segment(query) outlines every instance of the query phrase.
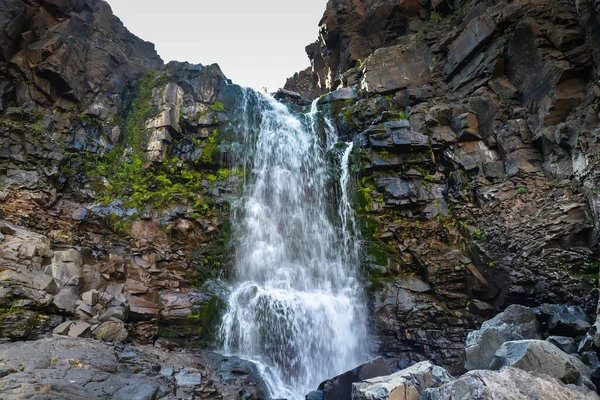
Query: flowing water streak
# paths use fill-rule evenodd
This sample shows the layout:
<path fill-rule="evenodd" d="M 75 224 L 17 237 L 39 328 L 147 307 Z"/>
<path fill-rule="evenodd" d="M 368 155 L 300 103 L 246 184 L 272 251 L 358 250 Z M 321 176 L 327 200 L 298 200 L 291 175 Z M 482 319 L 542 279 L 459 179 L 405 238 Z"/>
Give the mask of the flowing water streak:
<path fill-rule="evenodd" d="M 225 353 L 238 355 L 256 362 L 263 373 L 272 396 L 299 399 L 325 379 L 360 364 L 367 358 L 365 316 L 357 274 L 357 259 L 347 246 L 355 246 L 347 230 L 351 211 L 347 194 L 349 146 L 342 158 L 342 198 L 338 210 L 331 213 L 328 198 L 332 183 L 323 142 L 332 140 L 333 131 L 328 131 L 324 140 L 319 140 L 315 105 L 309 115 L 294 115 L 282 104 L 268 96 L 246 90 L 246 114 L 259 116 L 258 121 L 251 117 L 242 118 L 242 124 L 260 123 L 257 134 L 249 125 L 241 127 L 243 145 L 255 147 L 243 149 L 253 153 L 250 175 L 243 190 L 243 200 L 238 205 L 241 218 L 237 231 L 238 241 L 236 256 L 236 282 L 229 299 L 229 306 L 221 327 Z"/>

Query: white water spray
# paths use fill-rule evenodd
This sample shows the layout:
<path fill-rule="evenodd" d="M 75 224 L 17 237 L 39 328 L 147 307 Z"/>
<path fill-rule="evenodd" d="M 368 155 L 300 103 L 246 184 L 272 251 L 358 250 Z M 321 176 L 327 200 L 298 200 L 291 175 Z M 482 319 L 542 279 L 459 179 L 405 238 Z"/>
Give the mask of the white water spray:
<path fill-rule="evenodd" d="M 349 173 L 348 167 L 352 146 L 348 145 L 340 161 L 342 171 L 340 182 L 332 181 L 325 150 L 338 140 L 330 123 L 325 120 L 326 136 L 320 141 L 316 121 L 317 110 L 314 104 L 309 115 L 294 115 L 282 104 L 267 96 L 246 89 L 244 93 L 245 114 L 242 123 L 244 154 L 252 154 L 249 177 L 236 213 L 239 218 L 235 282 L 221 329 L 225 354 L 234 354 L 258 363 L 273 398 L 303 399 L 306 393 L 315 389 L 321 381 L 358 365 L 368 358 L 365 315 L 357 273 L 358 262 L 353 213 L 348 195 Z M 341 185 L 337 209 L 330 204 L 333 183 Z M 258 124 L 258 130 L 252 128 L 253 123 Z"/>

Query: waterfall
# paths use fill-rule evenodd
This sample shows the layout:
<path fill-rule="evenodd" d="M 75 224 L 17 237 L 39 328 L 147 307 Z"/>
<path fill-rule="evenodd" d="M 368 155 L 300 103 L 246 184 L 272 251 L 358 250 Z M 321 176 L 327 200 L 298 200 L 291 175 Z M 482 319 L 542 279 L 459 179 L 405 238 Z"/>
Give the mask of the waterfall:
<path fill-rule="evenodd" d="M 269 96 L 245 89 L 243 93 L 243 117 L 239 119 L 240 142 L 244 148 L 242 158 L 249 171 L 240 201 L 235 205 L 237 245 L 234 282 L 221 328 L 224 351 L 255 362 L 263 374 L 273 398 L 303 399 L 306 393 L 316 388 L 321 381 L 358 365 L 368 358 L 365 314 L 357 272 L 358 263 L 353 214 L 348 196 L 349 172 L 348 167 L 352 146 L 348 145 L 340 158 L 341 174 L 340 182 L 332 182 L 331 169 L 336 167 L 326 159 L 327 150 L 338 139 L 329 121 L 325 120 L 324 137 L 319 136 L 316 103 L 307 115 L 293 113 L 284 105 Z M 330 201 L 334 192 L 340 193 L 337 206 Z M 340 185 L 337 191 L 332 190 L 332 183 Z"/>

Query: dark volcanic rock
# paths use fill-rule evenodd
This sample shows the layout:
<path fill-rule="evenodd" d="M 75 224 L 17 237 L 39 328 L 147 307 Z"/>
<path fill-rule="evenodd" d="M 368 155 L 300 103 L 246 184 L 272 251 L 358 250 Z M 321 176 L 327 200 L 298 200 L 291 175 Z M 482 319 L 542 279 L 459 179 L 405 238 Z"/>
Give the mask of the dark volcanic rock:
<path fill-rule="evenodd" d="M 548 341 L 536 340 L 522 340 L 520 341 L 510 341 L 503 344 L 496 353 L 494 359 L 490 365 L 490 369 L 497 370 L 507 366 L 514 367 L 533 373 L 544 374 L 560 380 L 566 384 L 582 382 L 581 379 L 589 380 L 590 376 L 590 370 L 578 359 L 565 353 Z"/>
<path fill-rule="evenodd" d="M 492 398 L 497 399 L 510 399 L 514 398 L 525 399 L 586 400 L 599 398 L 596 394 L 588 390 L 569 387 L 554 379 L 546 379 L 516 368 L 507 367 L 499 371 L 473 371 L 454 381 L 446 384 L 436 389 L 429 389 L 421 396 L 422 400 L 480 399 Z"/>
<path fill-rule="evenodd" d="M 468 370 L 483 369 L 487 369 L 493 360 L 496 353 L 503 343 L 513 340 L 526 339 L 541 339 L 540 330 L 540 325 L 534 311 L 526 307 L 515 305 L 508 307 L 505 311 L 492 319 L 483 323 L 480 330 L 474 331 L 469 334 L 466 343 L 466 355 L 465 368 Z"/>
<path fill-rule="evenodd" d="M 353 389 L 353 383 L 380 376 L 390 375 L 392 372 L 381 356 L 371 361 L 333 378 L 325 381 L 320 384 L 318 389 L 324 393 L 324 400 L 350 399 Z M 312 397 L 318 394 L 313 392 Z"/>

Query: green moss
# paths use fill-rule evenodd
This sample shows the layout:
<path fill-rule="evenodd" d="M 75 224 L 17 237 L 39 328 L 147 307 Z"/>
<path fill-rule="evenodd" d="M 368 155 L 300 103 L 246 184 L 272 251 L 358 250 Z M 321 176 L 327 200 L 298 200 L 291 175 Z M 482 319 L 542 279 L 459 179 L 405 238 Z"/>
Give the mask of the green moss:
<path fill-rule="evenodd" d="M 231 236 L 231 223 L 226 220 L 220 227 L 218 231 L 213 234 L 208 245 L 195 250 L 190 254 L 190 258 L 198 270 L 199 274 L 199 282 L 203 282 L 209 279 L 216 278 L 221 269 L 222 264 L 227 258 L 232 247 Z"/>
<path fill-rule="evenodd" d="M 206 174 L 195 170 L 195 165 L 186 165 L 177 158 L 166 158 L 160 163 L 147 163 L 145 154 L 147 133 L 143 123 L 154 111 L 150 103 L 153 88 L 162 88 L 169 82 L 169 78 L 155 71 L 150 71 L 141 77 L 133 93 L 130 107 L 123 126 L 123 141 L 107 154 L 79 153 L 69 155 L 62 169 L 67 177 L 83 173 L 90 179 L 90 183 L 101 203 L 107 204 L 116 199 L 122 199 L 126 208 L 136 208 L 140 212 L 148 206 L 162 208 L 177 204 L 189 204 L 198 216 L 208 213 L 212 205 L 200 194 L 206 191 L 201 182 L 206 178 Z M 196 145 L 202 148 L 201 162 L 213 163 L 214 154 L 217 150 L 217 137 L 219 132 L 215 129 L 206 141 L 196 141 Z M 128 229 L 126 222 L 112 217 L 108 221 L 115 231 L 120 232 Z M 229 176 L 228 170 L 218 170 L 217 179 L 222 180 Z M 79 121 L 95 122 L 84 114 L 78 116 Z"/>
<path fill-rule="evenodd" d="M 209 136 L 205 145 L 202 149 L 201 161 L 206 164 L 210 164 L 214 163 L 214 156 L 218 148 L 217 140 L 219 135 L 219 131 L 216 127 Z"/>
<path fill-rule="evenodd" d="M 210 107 L 212 111 L 221 113 L 226 112 L 226 110 L 223 103 L 219 101 L 215 101 Z"/>
<path fill-rule="evenodd" d="M 409 115 L 406 111 L 400 111 L 398 116 L 400 120 L 408 120 L 410 116 Z"/>
<path fill-rule="evenodd" d="M 435 24 L 441 22 L 442 18 L 441 14 L 440 13 L 436 11 L 433 11 L 431 12 L 430 21 Z"/>

